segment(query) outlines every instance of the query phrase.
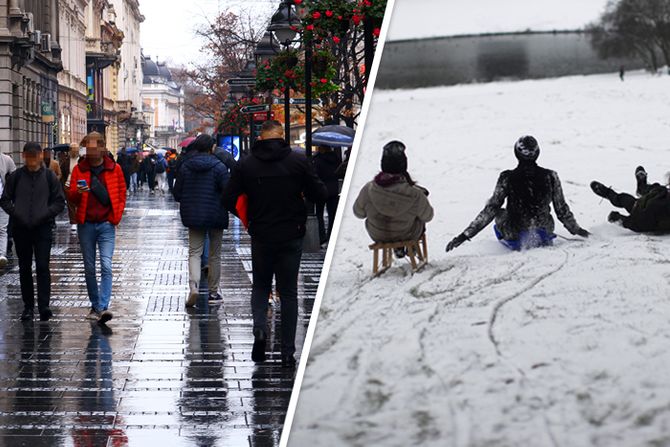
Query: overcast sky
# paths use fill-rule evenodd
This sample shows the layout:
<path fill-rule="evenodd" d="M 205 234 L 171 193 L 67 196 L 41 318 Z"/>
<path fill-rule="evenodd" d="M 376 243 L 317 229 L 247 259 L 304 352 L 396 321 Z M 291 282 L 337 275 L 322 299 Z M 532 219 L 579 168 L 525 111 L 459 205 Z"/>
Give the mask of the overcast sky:
<path fill-rule="evenodd" d="M 202 42 L 197 39 L 194 34 L 194 29 L 199 24 L 206 23 L 206 17 L 216 17 L 218 12 L 227 9 L 234 11 L 240 11 L 247 10 L 269 21 L 272 14 L 279 4 L 279 0 L 140 0 L 140 9 L 145 18 L 144 22 L 141 27 L 141 40 L 144 54 L 150 56 L 155 60 L 170 60 L 176 64 L 186 64 L 191 61 L 198 59 Z"/>
<path fill-rule="evenodd" d="M 389 40 L 485 33 L 524 31 L 528 29 L 537 31 L 578 29 L 598 18 L 607 4 L 607 0 L 396 0 L 392 23 L 389 29 Z"/>

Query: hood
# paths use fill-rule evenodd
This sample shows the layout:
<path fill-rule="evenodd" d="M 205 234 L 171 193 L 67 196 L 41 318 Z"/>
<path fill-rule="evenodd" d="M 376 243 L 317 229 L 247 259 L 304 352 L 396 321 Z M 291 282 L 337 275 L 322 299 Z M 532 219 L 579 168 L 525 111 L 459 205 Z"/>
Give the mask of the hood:
<path fill-rule="evenodd" d="M 370 182 L 368 190 L 372 206 L 382 215 L 393 217 L 400 216 L 407 213 L 416 202 L 416 196 L 413 188 L 405 180 L 392 185 L 386 186 L 381 186 L 375 182 Z"/>
<path fill-rule="evenodd" d="M 205 172 L 210 170 L 214 168 L 217 164 L 221 163 L 216 157 L 210 154 L 206 153 L 196 153 L 188 158 L 183 165 L 196 172 Z"/>
<path fill-rule="evenodd" d="M 110 171 L 114 170 L 116 163 L 108 154 L 103 157 L 103 170 Z M 90 171 L 90 165 L 87 158 L 83 156 L 78 163 L 79 168 L 82 172 L 86 172 Z"/>
<path fill-rule="evenodd" d="M 280 160 L 287 157 L 291 152 L 291 147 L 282 139 L 269 139 L 265 140 L 259 140 L 255 142 L 251 150 L 252 155 L 264 161 L 273 161 Z"/>

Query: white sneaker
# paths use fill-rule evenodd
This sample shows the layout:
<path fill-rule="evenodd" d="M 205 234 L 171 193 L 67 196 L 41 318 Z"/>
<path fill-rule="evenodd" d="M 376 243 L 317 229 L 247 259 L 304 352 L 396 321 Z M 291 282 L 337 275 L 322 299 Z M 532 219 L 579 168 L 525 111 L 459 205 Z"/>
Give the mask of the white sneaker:
<path fill-rule="evenodd" d="M 4 256 L 0 256 L 0 268 L 4 268 L 3 269 L 7 266 L 8 262 L 8 259 Z"/>

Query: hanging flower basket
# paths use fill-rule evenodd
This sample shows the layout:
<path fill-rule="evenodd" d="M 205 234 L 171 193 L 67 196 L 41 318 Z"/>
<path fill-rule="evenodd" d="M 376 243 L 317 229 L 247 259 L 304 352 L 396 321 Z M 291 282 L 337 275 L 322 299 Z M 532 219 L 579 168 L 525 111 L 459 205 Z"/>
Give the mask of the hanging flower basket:
<path fill-rule="evenodd" d="M 292 89 L 297 92 L 304 93 L 305 89 L 305 65 L 304 60 L 299 60 L 297 50 L 288 50 L 281 53 L 270 62 L 257 69 L 256 88 L 260 91 L 273 91 L 278 90 L 283 93 L 288 88 Z M 312 58 L 312 97 L 319 97 L 325 94 L 338 91 L 339 87 L 334 83 L 337 73 L 335 66 L 336 59 L 330 51 L 321 49 L 315 49 Z"/>

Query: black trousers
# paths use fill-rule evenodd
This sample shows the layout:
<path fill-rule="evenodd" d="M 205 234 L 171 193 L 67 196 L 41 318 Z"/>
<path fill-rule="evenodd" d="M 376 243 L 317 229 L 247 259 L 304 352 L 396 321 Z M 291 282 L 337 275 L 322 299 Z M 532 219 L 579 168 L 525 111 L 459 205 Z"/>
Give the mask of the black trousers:
<path fill-rule="evenodd" d="M 335 196 L 330 198 L 325 202 L 316 203 L 316 214 L 318 223 L 320 242 L 323 243 L 330 239 L 335 218 L 335 215 L 339 200 L 339 196 Z M 324 209 L 327 210 L 328 216 L 328 228 L 326 232 L 324 217 Z"/>
<path fill-rule="evenodd" d="M 19 262 L 20 284 L 22 298 L 27 308 L 34 308 L 35 302 L 35 296 L 32 272 L 32 262 L 34 254 L 36 267 L 38 306 L 40 310 L 49 306 L 51 287 L 51 279 L 49 267 L 50 253 L 52 242 L 52 226 L 50 222 L 29 230 L 25 227 L 13 226 L 13 237 Z"/>
<path fill-rule="evenodd" d="M 299 268 L 302 254 L 303 238 L 295 239 L 279 243 L 262 242 L 252 237 L 252 258 L 253 282 L 251 304 L 254 323 L 254 329 L 260 328 L 267 334 L 267 322 L 268 298 L 272 288 L 273 276 L 275 279 L 281 305 L 281 350 L 283 355 L 293 355 L 295 351 L 295 341 L 298 311 L 297 296 Z"/>

